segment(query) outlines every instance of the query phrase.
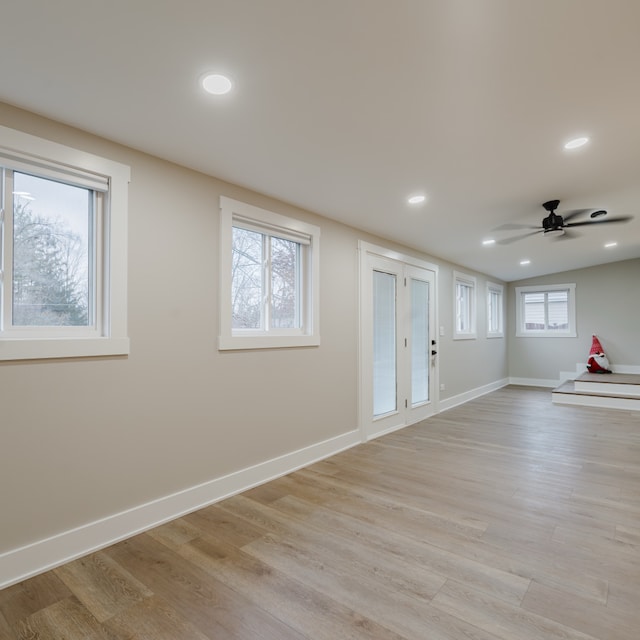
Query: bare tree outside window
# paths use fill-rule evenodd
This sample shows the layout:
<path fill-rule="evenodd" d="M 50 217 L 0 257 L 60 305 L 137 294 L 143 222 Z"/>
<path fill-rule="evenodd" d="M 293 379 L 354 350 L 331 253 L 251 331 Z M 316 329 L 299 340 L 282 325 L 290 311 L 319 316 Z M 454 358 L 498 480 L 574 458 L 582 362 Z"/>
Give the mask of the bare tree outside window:
<path fill-rule="evenodd" d="M 263 271 L 263 234 L 241 228 L 233 227 L 232 276 L 232 327 L 244 329 L 262 329 L 262 306 L 264 294 Z"/>
<path fill-rule="evenodd" d="M 14 172 L 13 240 L 13 325 L 18 326 L 86 326 L 89 322 L 90 287 L 89 274 L 89 251 L 88 240 L 91 212 L 91 194 L 90 190 Z"/>
<path fill-rule="evenodd" d="M 299 243 L 286 239 L 238 227 L 233 227 L 232 272 L 232 329 L 261 329 L 300 328 L 299 300 Z"/>
<path fill-rule="evenodd" d="M 273 328 L 300 328 L 300 323 L 298 307 L 299 292 L 299 244 L 295 242 L 276 237 L 271 237 L 271 323 Z"/>

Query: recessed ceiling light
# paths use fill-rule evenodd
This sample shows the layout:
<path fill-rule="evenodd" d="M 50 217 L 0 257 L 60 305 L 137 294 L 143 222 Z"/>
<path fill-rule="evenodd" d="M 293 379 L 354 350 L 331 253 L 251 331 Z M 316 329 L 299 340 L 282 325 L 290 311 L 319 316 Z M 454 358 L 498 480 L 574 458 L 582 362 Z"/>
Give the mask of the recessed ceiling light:
<path fill-rule="evenodd" d="M 487 239 L 482 241 L 482 244 L 486 246 L 495 244 L 496 240 L 494 239 Z"/>
<path fill-rule="evenodd" d="M 589 142 L 589 137 L 578 137 L 567 142 L 564 146 L 565 149 L 569 150 L 578 148 L 583 146 Z"/>
<path fill-rule="evenodd" d="M 407 198 L 407 202 L 410 204 L 418 204 L 422 203 L 426 200 L 426 196 L 422 195 L 414 195 Z"/>
<path fill-rule="evenodd" d="M 204 90 L 209 93 L 215 95 L 222 95 L 227 93 L 231 90 L 232 86 L 231 80 L 226 76 L 218 74 L 207 74 L 201 78 L 201 84 Z"/>
<path fill-rule="evenodd" d="M 618 243 L 616 242 L 609 242 L 604 245 L 605 248 L 611 248 L 617 246 Z"/>
<path fill-rule="evenodd" d="M 520 261 L 520 265 L 526 265 L 530 264 L 531 261 L 529 259 L 525 259 Z"/>

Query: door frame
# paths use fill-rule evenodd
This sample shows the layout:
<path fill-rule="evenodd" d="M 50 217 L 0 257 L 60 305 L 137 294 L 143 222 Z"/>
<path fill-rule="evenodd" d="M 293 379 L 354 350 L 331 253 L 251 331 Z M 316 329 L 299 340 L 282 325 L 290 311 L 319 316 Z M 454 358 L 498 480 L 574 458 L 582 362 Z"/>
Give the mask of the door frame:
<path fill-rule="evenodd" d="M 438 295 L 438 265 L 380 246 L 359 240 L 358 244 L 359 264 L 359 326 L 358 407 L 358 422 L 362 442 L 366 441 L 408 426 L 414 422 L 403 420 L 377 433 L 370 435 L 369 430 L 372 401 L 372 391 L 369 387 L 370 379 L 370 364 L 371 346 L 365 343 L 364 321 L 370 319 L 371 309 L 367 308 L 372 298 L 367 288 L 370 282 L 368 262 L 370 257 L 379 258 L 396 263 L 401 269 L 406 266 L 424 269 L 433 273 L 433 291 L 430 301 L 433 305 L 434 325 L 432 329 L 431 336 L 437 343 L 434 350 L 440 352 L 439 336 Z M 433 393 L 432 397 L 433 415 L 438 414 L 439 396 L 439 357 L 435 357 L 431 375 L 433 379 Z"/>

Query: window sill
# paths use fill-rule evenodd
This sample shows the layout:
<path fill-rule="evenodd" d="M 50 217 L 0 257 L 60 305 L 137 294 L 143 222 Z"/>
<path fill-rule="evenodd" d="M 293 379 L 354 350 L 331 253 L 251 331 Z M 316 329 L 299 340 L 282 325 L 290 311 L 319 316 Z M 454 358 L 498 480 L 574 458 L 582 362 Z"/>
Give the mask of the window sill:
<path fill-rule="evenodd" d="M 453 340 L 473 340 L 477 339 L 477 335 L 474 333 L 472 334 L 454 334 L 453 336 Z"/>
<path fill-rule="evenodd" d="M 45 339 L 23 338 L 0 338 L 0 361 L 64 358 L 93 357 L 104 356 L 129 355 L 130 350 L 130 343 L 129 338 L 57 338 Z"/>
<path fill-rule="evenodd" d="M 320 345 L 320 336 L 316 335 L 299 335 L 296 336 L 219 336 L 219 350 L 234 350 L 267 349 L 313 347 Z"/>
<path fill-rule="evenodd" d="M 516 333 L 516 337 L 525 338 L 529 337 L 538 338 L 577 338 L 577 333 L 569 331 L 567 332 L 524 332 L 518 331 Z"/>

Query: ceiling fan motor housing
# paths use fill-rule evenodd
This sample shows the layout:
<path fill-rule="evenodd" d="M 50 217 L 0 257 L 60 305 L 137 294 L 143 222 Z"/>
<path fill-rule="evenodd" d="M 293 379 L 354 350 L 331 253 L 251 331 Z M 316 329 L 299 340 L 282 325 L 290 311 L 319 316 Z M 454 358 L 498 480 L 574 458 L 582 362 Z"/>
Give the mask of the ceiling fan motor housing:
<path fill-rule="evenodd" d="M 542 225 L 545 233 L 556 231 L 559 231 L 563 229 L 564 223 L 562 216 L 557 215 L 552 212 L 549 216 L 543 219 Z"/>

